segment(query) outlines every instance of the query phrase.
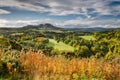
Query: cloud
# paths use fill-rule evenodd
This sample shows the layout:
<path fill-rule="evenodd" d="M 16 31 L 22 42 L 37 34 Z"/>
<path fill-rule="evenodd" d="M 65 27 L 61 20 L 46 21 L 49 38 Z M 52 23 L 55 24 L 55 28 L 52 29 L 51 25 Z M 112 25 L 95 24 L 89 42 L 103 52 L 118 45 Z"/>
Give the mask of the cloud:
<path fill-rule="evenodd" d="M 0 7 L 9 7 L 19 9 L 27 10 L 34 11 L 45 12 L 45 8 L 40 6 L 33 5 L 32 3 L 26 3 L 28 2 L 24 3 L 26 2 L 20 2 L 16 0 L 0 0 Z"/>
<path fill-rule="evenodd" d="M 20 20 L 12 21 L 8 20 L 0 19 L 0 27 L 22 27 L 28 25 L 36 25 L 40 24 L 49 23 L 53 24 L 55 26 L 65 28 L 91 28 L 96 27 L 111 28 L 120 28 L 119 24 L 120 26 L 120 20 L 119 19 L 117 20 L 113 20 L 99 19 L 89 19 L 75 18 L 77 19 L 62 21 L 57 21 L 52 19 L 48 19 L 34 20 Z"/>
<path fill-rule="evenodd" d="M 118 0 L 0 0 L 0 5 L 1 9 L 0 10 L 0 14 L 8 14 L 12 13 L 12 12 L 2 9 L 2 7 L 6 7 L 23 10 L 30 11 L 38 12 L 43 13 L 47 13 L 48 15 L 55 16 L 62 16 L 71 15 L 72 13 L 73 17 L 75 15 L 82 15 L 86 17 L 84 18 L 79 18 L 63 21 L 58 21 L 51 19 L 36 20 L 18 20 L 14 21 L 14 19 L 10 21 L 9 20 L 1 19 L 0 20 L 0 27 L 21 27 L 26 25 L 35 24 L 35 25 L 43 23 L 50 23 L 56 26 L 63 27 L 97 27 L 104 27 L 109 28 L 116 27 L 120 27 L 120 20 L 115 17 L 120 15 L 120 1 Z M 113 20 L 112 18 L 106 19 L 101 19 L 101 16 L 105 16 L 106 15 L 113 17 L 115 18 Z"/>
<path fill-rule="evenodd" d="M 91 14 L 98 14 L 98 16 L 105 15 L 115 15 L 115 16 L 120 14 L 120 5 L 114 6 L 115 5 L 111 6 L 110 7 L 110 3 L 114 3 L 115 0 L 0 0 L 0 7 L 12 7 L 14 8 L 27 10 L 39 12 L 44 13 L 44 12 L 48 12 L 50 16 L 51 15 L 63 16 L 67 15 L 72 14 L 78 14 L 86 16 L 87 18 L 91 18 Z"/>
<path fill-rule="evenodd" d="M 18 27 L 22 27 L 28 25 L 37 25 L 47 23 L 52 23 L 50 24 L 55 23 L 52 25 L 57 25 L 57 22 L 51 19 L 37 20 L 15 20 L 17 21 L 12 20 L 0 19 L 0 27 L 16 27 L 16 28 Z"/>
<path fill-rule="evenodd" d="M 0 27 L 22 27 L 28 25 L 32 25 L 30 24 L 35 25 L 39 23 L 39 21 L 37 20 L 28 20 L 30 21 L 19 20 L 13 21 L 15 20 L 10 20 L 0 19 Z"/>
<path fill-rule="evenodd" d="M 0 9 L 0 14 L 9 14 L 12 13 L 6 10 Z"/>
<path fill-rule="evenodd" d="M 8 21 L 3 19 L 0 19 L 0 27 L 3 27 L 7 25 L 5 24 L 9 22 Z"/>
<path fill-rule="evenodd" d="M 92 28 L 97 27 L 110 28 L 120 28 L 120 20 L 118 19 L 119 20 L 114 19 L 110 20 L 106 19 L 81 19 L 83 18 L 79 19 L 80 18 L 72 20 L 65 21 L 62 25 L 63 27 L 76 28 L 82 28 L 80 27 L 85 28 Z"/>

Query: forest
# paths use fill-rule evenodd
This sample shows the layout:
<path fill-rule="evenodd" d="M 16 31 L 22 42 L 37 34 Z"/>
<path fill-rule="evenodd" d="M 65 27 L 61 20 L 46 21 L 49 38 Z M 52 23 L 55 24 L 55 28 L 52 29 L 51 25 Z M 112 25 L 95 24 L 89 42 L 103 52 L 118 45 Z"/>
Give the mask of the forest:
<path fill-rule="evenodd" d="M 76 30 L 63 30 L 59 29 L 51 30 L 49 29 L 45 30 L 40 29 L 26 29 L 22 28 L 24 29 L 8 29 L 10 30 L 5 29 L 1 29 L 0 32 L 0 80 L 120 80 L 120 31 L 119 29 L 115 30 L 97 31 L 92 32 Z"/>

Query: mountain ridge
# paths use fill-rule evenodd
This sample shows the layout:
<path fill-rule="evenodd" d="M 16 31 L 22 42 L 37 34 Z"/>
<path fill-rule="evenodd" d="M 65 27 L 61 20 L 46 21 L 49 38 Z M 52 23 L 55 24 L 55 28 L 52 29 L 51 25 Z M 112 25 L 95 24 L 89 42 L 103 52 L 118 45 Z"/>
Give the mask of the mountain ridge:
<path fill-rule="evenodd" d="M 90 32 L 97 31 L 102 31 L 111 30 L 115 30 L 120 29 L 120 28 L 107 28 L 99 27 L 85 28 L 81 27 L 83 28 L 63 28 L 55 26 L 49 23 L 44 23 L 46 24 L 32 25 L 27 25 L 22 27 L 16 28 L 12 28 L 8 27 L 10 28 L 6 27 L 8 28 L 4 27 L 1 27 L 0 30 L 11 30 L 16 29 L 14 30 L 18 29 L 17 30 L 21 29 L 25 30 L 30 29 L 45 30 L 77 30 Z"/>

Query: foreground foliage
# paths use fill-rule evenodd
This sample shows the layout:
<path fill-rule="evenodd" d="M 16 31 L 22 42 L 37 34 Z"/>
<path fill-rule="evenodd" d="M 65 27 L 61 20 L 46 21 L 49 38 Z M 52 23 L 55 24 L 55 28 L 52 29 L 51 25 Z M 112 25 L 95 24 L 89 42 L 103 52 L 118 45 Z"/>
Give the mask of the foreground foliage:
<path fill-rule="evenodd" d="M 5 62 L 2 60 L 3 56 L 1 55 L 0 70 L 2 76 L 6 76 L 10 78 L 10 80 L 26 79 L 29 80 L 119 80 L 120 78 L 120 59 L 119 57 L 114 60 L 110 62 L 103 59 L 96 59 L 93 57 L 86 59 L 88 58 L 82 59 L 76 59 L 78 58 L 71 59 L 67 59 L 63 56 L 61 55 L 53 57 L 46 56 L 42 53 L 41 52 L 37 52 L 29 51 L 26 53 L 23 51 L 22 51 L 20 56 L 15 58 L 18 60 L 12 60 L 14 61 L 9 60 Z M 13 57 L 9 55 L 7 55 L 5 56 L 10 58 L 8 59 L 14 59 L 9 57 Z M 3 53 L 1 50 L 0 53 L 0 54 L 4 54 Z"/>

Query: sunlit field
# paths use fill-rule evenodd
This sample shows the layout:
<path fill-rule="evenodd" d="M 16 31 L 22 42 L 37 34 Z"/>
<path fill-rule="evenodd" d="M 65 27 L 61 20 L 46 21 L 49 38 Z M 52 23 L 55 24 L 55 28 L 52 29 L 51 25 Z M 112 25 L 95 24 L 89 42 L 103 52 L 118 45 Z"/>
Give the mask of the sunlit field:
<path fill-rule="evenodd" d="M 62 42 L 57 42 L 57 41 L 53 39 L 49 39 L 49 43 L 46 45 L 50 46 L 54 47 L 54 48 L 59 50 L 62 51 L 74 51 L 74 47 L 73 47 Z"/>
<path fill-rule="evenodd" d="M 82 38 L 88 40 L 97 40 L 92 36 L 79 36 Z"/>

